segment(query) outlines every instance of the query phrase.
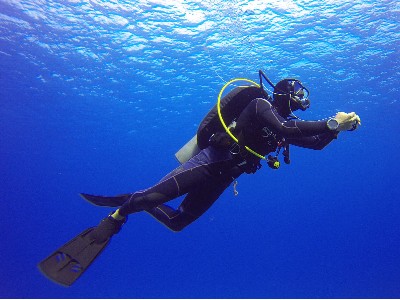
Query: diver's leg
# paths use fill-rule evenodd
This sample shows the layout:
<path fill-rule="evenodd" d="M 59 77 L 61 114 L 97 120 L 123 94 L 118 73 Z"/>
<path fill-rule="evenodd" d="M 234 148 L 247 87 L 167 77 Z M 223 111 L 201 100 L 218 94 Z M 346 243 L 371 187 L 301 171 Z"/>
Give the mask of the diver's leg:
<path fill-rule="evenodd" d="M 232 182 L 236 178 L 242 173 L 240 169 L 232 169 L 230 173 L 213 181 L 202 184 L 188 194 L 180 205 L 176 210 L 164 204 L 158 206 L 147 211 L 150 214 L 163 224 L 173 231 L 180 231 L 197 219 L 206 212 Z"/>
<path fill-rule="evenodd" d="M 116 224 L 109 224 L 112 219 L 119 221 L 122 225 L 126 220 L 127 215 L 136 212 L 144 210 L 150 210 L 164 203 L 182 195 L 188 194 L 187 200 L 182 203 L 180 210 L 182 210 L 181 219 L 179 225 L 175 225 L 174 229 L 179 230 L 191 223 L 210 207 L 226 187 L 209 191 L 216 193 L 214 197 L 208 197 L 211 194 L 201 194 L 205 191 L 198 191 L 201 195 L 208 196 L 204 198 L 212 202 L 207 205 L 203 204 L 196 211 L 196 205 L 190 204 L 194 201 L 189 201 L 195 193 L 188 193 L 196 190 L 200 183 L 207 183 L 206 188 L 210 188 L 214 182 L 217 183 L 228 175 L 235 163 L 231 158 L 223 153 L 207 148 L 191 159 L 180 167 L 169 174 L 156 185 L 146 190 L 137 192 L 129 195 L 124 195 L 127 199 L 124 204 L 103 221 L 107 222 L 106 226 L 98 226 L 97 228 L 102 239 L 110 237 L 120 228 L 120 224 L 115 230 L 108 230 Z M 188 207 L 193 206 L 195 212 L 192 214 L 192 210 L 186 210 L 186 202 Z M 198 199 L 197 196 L 192 199 Z"/>
<path fill-rule="evenodd" d="M 157 184 L 149 189 L 143 191 L 139 191 L 128 196 L 126 201 L 119 210 L 120 215 L 125 216 L 129 214 L 144 210 L 149 210 L 157 206 L 196 189 L 200 185 L 205 182 L 213 182 L 218 180 L 226 170 L 232 167 L 232 160 L 227 159 L 227 156 L 216 150 L 207 148 L 178 168 L 173 171 Z"/>
<path fill-rule="evenodd" d="M 208 169 L 214 167 L 212 165 L 199 166 L 186 170 L 174 175 L 150 188 L 143 191 L 139 191 L 132 194 L 128 197 L 126 202 L 120 207 L 119 212 L 121 215 L 125 216 L 129 214 L 144 210 L 148 210 L 187 193 L 192 189 L 194 189 L 198 183 L 207 180 L 207 178 L 212 177 Z"/>

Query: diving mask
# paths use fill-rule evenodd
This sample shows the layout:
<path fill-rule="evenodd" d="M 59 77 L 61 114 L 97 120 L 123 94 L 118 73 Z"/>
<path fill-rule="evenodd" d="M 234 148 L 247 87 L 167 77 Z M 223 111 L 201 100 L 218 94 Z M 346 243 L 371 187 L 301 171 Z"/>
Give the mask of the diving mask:
<path fill-rule="evenodd" d="M 302 83 L 298 80 L 294 79 L 289 82 L 293 89 L 293 91 L 291 94 L 291 100 L 293 100 L 296 106 L 292 108 L 292 112 L 298 109 L 300 109 L 304 112 L 310 106 L 309 93 L 308 89 L 302 85 Z"/>

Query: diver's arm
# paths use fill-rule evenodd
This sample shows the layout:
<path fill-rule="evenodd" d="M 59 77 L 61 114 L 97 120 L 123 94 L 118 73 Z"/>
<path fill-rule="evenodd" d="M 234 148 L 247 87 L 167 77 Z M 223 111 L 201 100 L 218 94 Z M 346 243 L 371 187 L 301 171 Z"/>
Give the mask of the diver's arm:
<path fill-rule="evenodd" d="M 326 147 L 332 140 L 337 139 L 338 132 L 336 132 L 332 131 L 332 132 L 322 134 L 309 137 L 295 138 L 287 138 L 286 141 L 290 144 L 301 147 L 316 150 L 320 150 Z"/>
<path fill-rule="evenodd" d="M 310 137 L 322 134 L 330 133 L 338 131 L 353 130 L 357 128 L 361 123 L 360 117 L 353 112 L 349 113 L 339 112 L 333 118 L 317 121 L 287 120 L 280 116 L 268 101 L 258 98 L 256 104 L 256 116 L 261 123 L 275 131 L 286 138 Z"/>
<path fill-rule="evenodd" d="M 327 120 L 317 121 L 286 120 L 277 113 L 277 112 L 268 101 L 261 99 L 257 99 L 256 108 L 256 113 L 257 117 L 261 123 L 275 131 L 281 135 L 287 138 L 291 138 L 312 137 L 321 134 L 331 133 L 331 130 L 327 126 Z"/>

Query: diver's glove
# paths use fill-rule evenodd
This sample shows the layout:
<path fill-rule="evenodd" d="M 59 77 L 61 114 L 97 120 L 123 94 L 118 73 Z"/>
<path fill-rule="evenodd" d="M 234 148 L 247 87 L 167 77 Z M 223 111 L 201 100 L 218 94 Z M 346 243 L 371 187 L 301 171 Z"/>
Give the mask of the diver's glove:
<path fill-rule="evenodd" d="M 117 211 L 112 213 L 105 218 L 101 220 L 101 221 L 98 226 L 94 228 L 94 229 L 91 233 L 91 237 L 98 243 L 102 243 L 113 236 L 115 234 L 119 232 L 123 224 L 125 224 L 127 220 L 127 217 L 123 217 L 119 215 L 119 217 L 115 219 L 115 215 L 118 215 L 118 209 Z"/>
<path fill-rule="evenodd" d="M 336 120 L 338 124 L 337 131 L 352 131 L 356 129 L 361 123 L 360 117 L 354 112 L 349 113 L 339 112 L 338 112 L 334 118 L 334 120 Z"/>

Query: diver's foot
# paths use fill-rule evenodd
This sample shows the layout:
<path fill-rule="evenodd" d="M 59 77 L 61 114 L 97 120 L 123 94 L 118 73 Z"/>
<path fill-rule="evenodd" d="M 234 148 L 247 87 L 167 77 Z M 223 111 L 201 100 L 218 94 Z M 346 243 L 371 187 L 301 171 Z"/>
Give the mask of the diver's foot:
<path fill-rule="evenodd" d="M 97 227 L 95 227 L 91 234 L 91 238 L 95 239 L 96 243 L 102 243 L 108 239 L 115 234 L 119 232 L 123 224 L 127 221 L 127 220 L 126 216 L 124 219 L 120 220 L 115 219 L 110 215 L 103 219 L 102 220 Z"/>

